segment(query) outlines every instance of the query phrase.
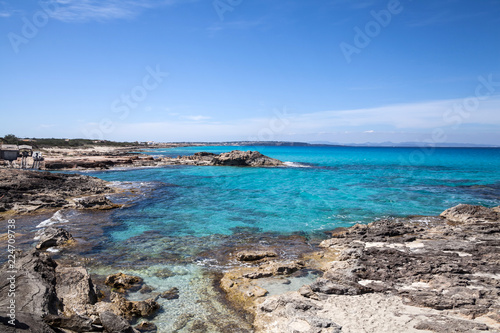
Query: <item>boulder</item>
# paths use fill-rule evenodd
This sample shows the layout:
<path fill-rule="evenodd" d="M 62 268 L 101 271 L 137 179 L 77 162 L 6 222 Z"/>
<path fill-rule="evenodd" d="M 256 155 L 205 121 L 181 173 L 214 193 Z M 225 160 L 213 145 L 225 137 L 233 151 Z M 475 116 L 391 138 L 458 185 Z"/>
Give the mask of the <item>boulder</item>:
<path fill-rule="evenodd" d="M 60 328 L 70 330 L 76 332 L 88 332 L 96 330 L 96 326 L 92 325 L 93 320 L 87 317 L 82 317 L 77 315 L 73 315 L 69 317 L 65 317 L 53 315 L 48 315 L 43 318 L 45 323 L 52 327 Z"/>
<path fill-rule="evenodd" d="M 222 153 L 218 156 L 214 158 L 214 165 L 242 166 L 251 166 L 255 167 L 270 166 L 280 166 L 284 164 L 276 159 L 268 157 L 256 151 L 243 151 L 235 150 L 228 153 Z"/>
<path fill-rule="evenodd" d="M 439 215 L 443 217 L 452 222 L 459 223 L 489 222 L 493 222 L 500 221 L 500 214 L 495 208 L 493 209 L 481 206 L 477 206 L 465 204 L 460 204 L 456 206 L 448 209 Z"/>
<path fill-rule="evenodd" d="M 98 299 L 97 295 L 97 291 L 86 269 L 82 267 L 70 267 L 58 266 L 56 269 L 56 289 L 58 297 L 63 305 L 63 310 L 65 314 L 70 315 L 82 313 L 86 312 L 87 305 L 92 305 L 96 303 Z"/>
<path fill-rule="evenodd" d="M 40 237 L 38 244 L 37 244 L 35 249 L 44 250 L 51 247 L 64 245 L 71 241 L 75 241 L 71 234 L 67 231 L 61 228 L 58 228 L 50 226 L 41 231 L 38 236 Z"/>
<path fill-rule="evenodd" d="M 95 196 L 89 196 L 77 199 L 74 200 L 76 205 L 76 208 L 81 209 L 94 209 L 103 210 L 112 209 L 120 206 L 115 204 L 114 204 L 104 195 L 97 195 Z"/>
<path fill-rule="evenodd" d="M 112 312 L 107 311 L 100 313 L 99 317 L 103 327 L 107 333 L 134 333 L 138 332 L 129 324 L 129 322 L 117 315 Z"/>
<path fill-rule="evenodd" d="M 33 249 L 22 256 L 16 252 L 16 273 L 10 273 L 13 271 L 9 267 L 9 263 L 4 264 L 0 271 L 0 308 L 7 309 L 12 298 L 7 295 L 13 292 L 15 293 L 16 309 L 16 326 L 19 332 L 25 329 L 37 328 L 33 331 L 40 332 L 53 332 L 48 325 L 43 322 L 42 317 L 49 314 L 57 315 L 61 305 L 60 301 L 57 296 L 55 287 L 56 279 L 56 269 L 57 265 L 48 254 L 37 251 Z M 7 323 L 5 326 L 10 327 Z"/>
<path fill-rule="evenodd" d="M 160 305 L 153 299 L 148 299 L 144 301 L 129 301 L 124 298 L 121 294 L 112 293 L 111 298 L 113 305 L 112 309 L 120 315 L 128 319 L 136 317 L 150 317 L 156 313 L 156 311 L 160 309 Z"/>
<path fill-rule="evenodd" d="M 259 260 L 270 257 L 277 257 L 277 253 L 273 251 L 259 251 L 245 250 L 237 253 L 236 256 L 237 260 L 242 261 L 254 261 Z"/>
<path fill-rule="evenodd" d="M 115 290 L 113 291 L 120 292 L 125 292 L 125 290 L 134 289 L 138 289 L 142 286 L 143 280 L 142 278 L 135 276 L 128 275 L 120 272 L 120 273 L 113 274 L 106 277 L 105 284 L 109 286 Z"/>

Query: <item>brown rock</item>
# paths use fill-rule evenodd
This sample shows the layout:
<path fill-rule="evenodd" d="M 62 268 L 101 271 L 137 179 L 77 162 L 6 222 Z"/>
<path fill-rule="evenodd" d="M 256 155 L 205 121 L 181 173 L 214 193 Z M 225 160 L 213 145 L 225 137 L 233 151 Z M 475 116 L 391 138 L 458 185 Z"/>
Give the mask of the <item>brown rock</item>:
<path fill-rule="evenodd" d="M 109 286 L 115 290 L 113 291 L 120 292 L 124 292 L 129 289 L 139 289 L 143 283 L 143 279 L 139 277 L 135 276 L 127 275 L 121 272 L 119 273 L 113 274 L 107 277 L 106 276 L 105 284 Z"/>
<path fill-rule="evenodd" d="M 277 253 L 273 251 L 260 251 L 244 250 L 246 251 L 241 251 L 236 254 L 236 256 L 237 260 L 242 261 L 253 261 L 260 260 L 266 258 L 273 257 L 277 257 Z"/>

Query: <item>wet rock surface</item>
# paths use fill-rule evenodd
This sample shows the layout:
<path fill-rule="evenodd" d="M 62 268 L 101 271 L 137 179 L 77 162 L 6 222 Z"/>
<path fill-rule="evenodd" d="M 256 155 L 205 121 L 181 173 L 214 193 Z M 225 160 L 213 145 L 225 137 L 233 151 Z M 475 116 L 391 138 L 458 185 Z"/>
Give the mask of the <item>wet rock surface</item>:
<path fill-rule="evenodd" d="M 240 268 L 227 272 L 221 280 L 221 287 L 227 294 L 229 300 L 240 304 L 255 315 L 255 327 L 258 332 L 341 332 L 357 332 L 361 329 L 367 332 L 478 332 L 486 331 L 496 332 L 500 330 L 500 215 L 498 209 L 467 205 L 459 205 L 443 212 L 440 217 L 417 217 L 413 218 L 380 220 L 367 225 L 356 225 L 350 228 L 340 228 L 331 232 L 331 238 L 321 243 L 323 255 L 316 254 L 307 256 L 300 266 L 291 266 L 298 270 L 313 266 L 323 271 L 322 276 L 294 292 L 271 296 L 255 288 L 256 280 L 277 275 L 280 270 L 268 270 L 268 265 L 279 266 L 280 260 L 274 260 L 249 268 Z M 293 270 L 283 269 L 283 275 L 288 276 Z M 371 310 L 369 304 L 379 304 Z M 322 256 L 331 260 L 321 261 Z"/>
<path fill-rule="evenodd" d="M 42 210 L 52 210 L 64 208 L 83 208 L 100 209 L 100 202 L 94 202 L 94 204 L 85 206 L 85 202 L 93 201 L 89 199 L 83 203 L 78 204 L 71 199 L 85 196 L 102 195 L 116 192 L 109 186 L 107 182 L 93 177 L 75 174 L 58 174 L 46 172 L 22 170 L 16 169 L 0 169 L 0 213 L 9 211 L 14 214 L 23 213 L 29 213 Z M 105 202 L 105 208 L 109 208 L 109 202 Z"/>

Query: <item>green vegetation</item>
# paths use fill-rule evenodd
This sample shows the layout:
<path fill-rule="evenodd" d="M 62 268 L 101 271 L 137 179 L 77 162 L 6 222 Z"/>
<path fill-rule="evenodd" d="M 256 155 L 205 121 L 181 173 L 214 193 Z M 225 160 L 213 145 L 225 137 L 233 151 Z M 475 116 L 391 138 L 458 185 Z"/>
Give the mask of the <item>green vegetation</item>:
<path fill-rule="evenodd" d="M 127 147 L 125 146 L 143 146 L 144 144 L 137 142 L 119 142 L 104 140 L 75 139 L 42 138 L 17 138 L 14 134 L 9 134 L 1 138 L 0 136 L 0 140 L 2 143 L 9 144 L 30 145 L 34 148 L 41 148 L 58 147 L 62 148 L 77 147 L 102 146 Z"/>

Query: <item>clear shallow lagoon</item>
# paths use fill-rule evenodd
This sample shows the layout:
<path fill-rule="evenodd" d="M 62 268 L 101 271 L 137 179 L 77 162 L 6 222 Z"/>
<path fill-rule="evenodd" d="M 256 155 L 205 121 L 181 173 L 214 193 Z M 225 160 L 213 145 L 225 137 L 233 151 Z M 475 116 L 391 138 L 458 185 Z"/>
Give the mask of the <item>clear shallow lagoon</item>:
<path fill-rule="evenodd" d="M 110 181 L 153 182 L 156 189 L 144 200 L 131 207 L 117 211 L 113 216 L 122 226 L 109 231 L 112 241 L 123 241 L 148 231 L 167 236 L 207 236 L 215 234 L 231 234 L 235 231 L 248 230 L 254 232 L 300 233 L 313 234 L 341 226 L 347 226 L 357 223 L 367 223 L 379 218 L 415 215 L 437 215 L 445 209 L 460 203 L 478 204 L 492 206 L 500 204 L 500 149 L 470 149 L 444 148 L 429 150 L 413 148 L 293 147 L 187 147 L 183 148 L 155 150 L 148 154 L 172 156 L 191 154 L 198 151 L 207 151 L 217 153 L 238 149 L 243 150 L 258 150 L 264 154 L 290 163 L 290 167 L 264 168 L 174 166 L 170 167 L 99 172 L 91 175 Z"/>

